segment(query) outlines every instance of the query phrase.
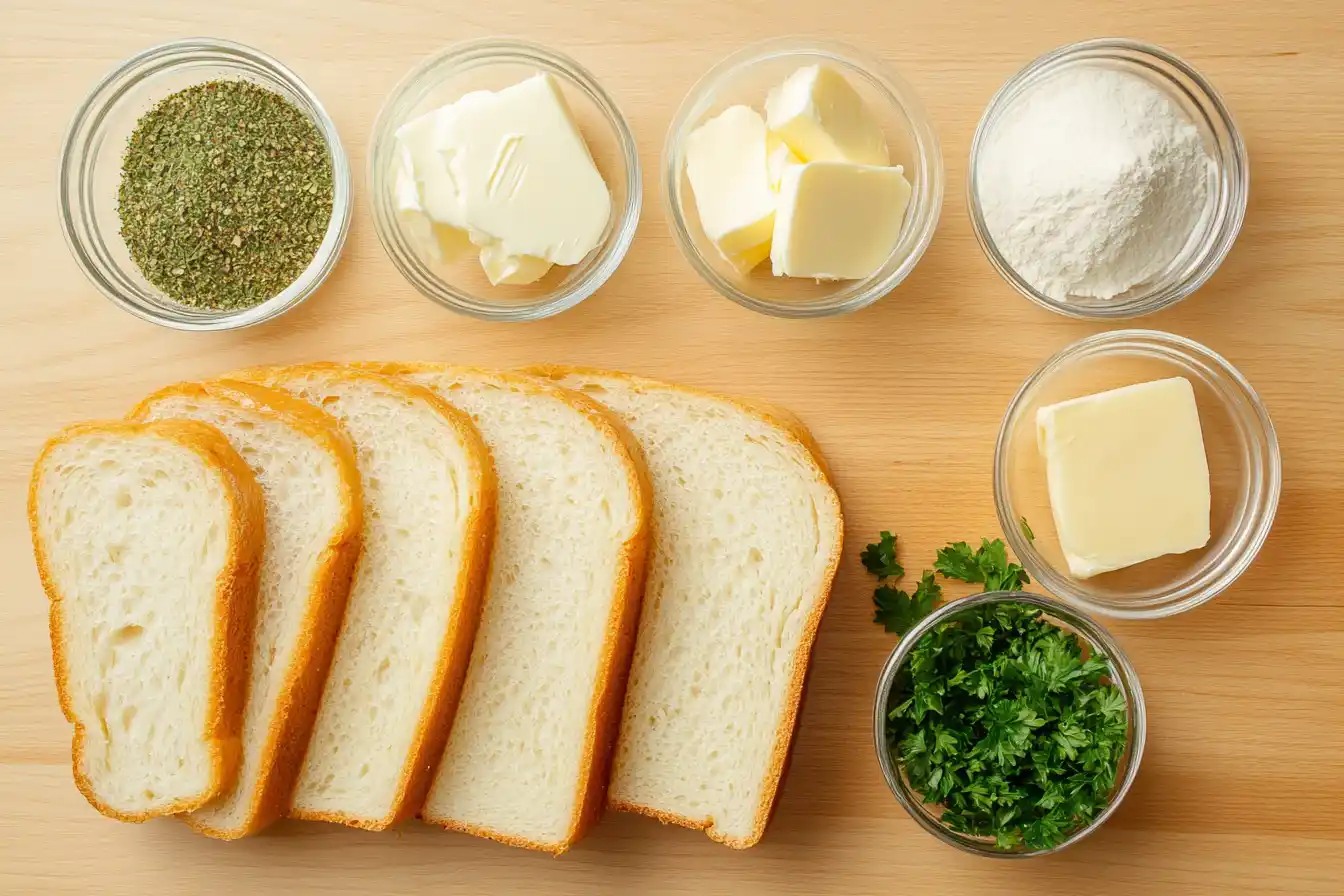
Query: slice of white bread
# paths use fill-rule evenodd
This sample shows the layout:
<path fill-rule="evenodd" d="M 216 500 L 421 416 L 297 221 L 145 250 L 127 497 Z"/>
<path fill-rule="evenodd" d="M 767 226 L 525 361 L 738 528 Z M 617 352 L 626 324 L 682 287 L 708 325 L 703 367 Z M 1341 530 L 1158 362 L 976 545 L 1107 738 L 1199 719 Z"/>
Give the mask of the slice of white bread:
<path fill-rule="evenodd" d="M 765 831 L 788 756 L 810 653 L 840 556 L 843 528 L 840 504 L 811 435 L 792 415 L 757 405 L 621 374 L 560 368 L 536 368 L 531 372 L 596 398 L 619 415 L 640 442 L 654 487 L 653 538 L 643 610 L 610 783 L 611 806 L 706 831 L 711 838 L 738 849 L 755 845 Z"/>
<path fill-rule="evenodd" d="M 56 685 L 62 710 L 74 727 L 73 764 L 76 785 L 94 807 L 109 817 L 134 822 L 197 808 L 232 786 L 240 763 L 240 731 L 247 676 L 249 638 L 263 546 L 264 508 L 261 492 L 248 466 L 217 430 L 196 421 L 84 423 L 64 430 L 48 442 L 37 459 L 30 487 L 28 510 L 38 570 L 50 603 L 50 628 Z"/>
<path fill-rule="evenodd" d="M 363 507 L 353 447 L 334 418 L 288 393 L 248 383 L 221 381 L 172 385 L 146 398 L 129 416 L 134 420 L 195 419 L 216 426 L 249 464 L 264 492 L 266 523 L 266 540 L 251 650 L 250 681 L 244 713 L 242 766 L 236 786 L 211 803 L 181 817 L 194 828 L 211 836 L 232 840 L 258 831 L 286 813 L 325 682 L 360 546 Z"/>
<path fill-rule="evenodd" d="M 415 814 L 422 803 L 450 727 L 480 612 L 480 601 L 494 526 L 495 484 L 489 454 L 469 418 L 424 388 L 396 379 L 327 363 L 297 367 L 253 369 L 233 376 L 293 392 L 338 418 L 353 441 L 362 484 L 365 512 L 363 545 L 326 686 L 288 814 L 379 831 Z"/>
<path fill-rule="evenodd" d="M 637 447 L 599 406 L 576 394 L 522 376 L 449 366 L 400 365 L 383 368 L 429 386 L 472 416 L 495 457 L 499 480 L 499 522 L 483 615 L 457 718 L 422 816 L 425 821 L 518 846 L 560 854 L 576 842 L 602 813 L 609 761 L 638 613 L 651 498 Z"/>

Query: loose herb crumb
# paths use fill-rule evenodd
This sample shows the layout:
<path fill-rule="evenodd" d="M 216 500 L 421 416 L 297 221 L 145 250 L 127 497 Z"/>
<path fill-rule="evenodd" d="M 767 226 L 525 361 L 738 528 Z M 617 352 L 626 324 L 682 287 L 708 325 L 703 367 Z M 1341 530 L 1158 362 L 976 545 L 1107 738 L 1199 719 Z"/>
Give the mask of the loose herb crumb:
<path fill-rule="evenodd" d="M 201 83 L 168 96 L 139 119 L 125 151 L 118 200 L 121 234 L 135 263 L 150 282 L 180 304 L 213 310 L 229 310 L 254 306 L 285 290 L 311 262 L 326 233 L 333 207 L 333 165 L 324 139 L 312 121 L 282 95 L 244 80 Z"/>

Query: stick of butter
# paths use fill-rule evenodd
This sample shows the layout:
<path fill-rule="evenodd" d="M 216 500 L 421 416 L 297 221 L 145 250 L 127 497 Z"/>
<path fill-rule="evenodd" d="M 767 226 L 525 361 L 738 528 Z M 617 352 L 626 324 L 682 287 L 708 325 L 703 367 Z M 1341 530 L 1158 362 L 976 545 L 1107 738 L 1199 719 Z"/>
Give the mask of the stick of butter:
<path fill-rule="evenodd" d="M 779 136 L 803 162 L 844 161 L 859 164 L 882 166 L 889 165 L 888 149 L 880 125 L 870 114 L 860 95 L 840 73 L 827 66 L 815 65 L 799 69 L 767 95 L 766 118 L 769 130 Z"/>
<path fill-rule="evenodd" d="M 775 216 L 770 255 L 774 276 L 809 277 L 821 280 L 864 279 L 882 266 L 898 242 L 912 188 L 899 167 L 859 165 L 845 162 L 813 162 L 785 167 L 781 178 L 778 210 Z"/>
<path fill-rule="evenodd" d="M 1038 448 L 1045 461 L 1050 502 L 1059 539 L 1071 574 L 1080 580 L 1170 554 L 1178 554 L 1204 547 L 1210 539 L 1210 478 L 1193 387 L 1183 376 L 1124 387 L 1039 408 L 1036 419 Z"/>
<path fill-rule="evenodd" d="M 750 107 L 739 105 L 731 107 L 698 127 L 686 139 L 686 169 L 704 233 L 722 255 L 744 273 L 767 257 L 775 218 L 776 195 L 771 187 L 767 151 L 767 133 L 764 119 Z"/>

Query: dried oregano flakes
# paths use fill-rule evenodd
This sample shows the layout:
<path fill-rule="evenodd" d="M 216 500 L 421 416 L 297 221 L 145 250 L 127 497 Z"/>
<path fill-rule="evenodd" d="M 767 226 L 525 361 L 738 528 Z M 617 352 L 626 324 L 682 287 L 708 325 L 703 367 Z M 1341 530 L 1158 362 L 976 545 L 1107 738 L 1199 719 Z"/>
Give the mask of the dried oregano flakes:
<path fill-rule="evenodd" d="M 282 95 L 246 80 L 218 80 L 196 85 L 168 96 L 139 119 L 126 147 L 118 196 L 121 235 L 136 265 L 150 282 L 177 303 L 209 310 L 235 310 L 259 304 L 286 289 L 312 261 L 323 239 L 332 214 L 334 188 L 332 160 L 324 138 L 312 120 Z"/>

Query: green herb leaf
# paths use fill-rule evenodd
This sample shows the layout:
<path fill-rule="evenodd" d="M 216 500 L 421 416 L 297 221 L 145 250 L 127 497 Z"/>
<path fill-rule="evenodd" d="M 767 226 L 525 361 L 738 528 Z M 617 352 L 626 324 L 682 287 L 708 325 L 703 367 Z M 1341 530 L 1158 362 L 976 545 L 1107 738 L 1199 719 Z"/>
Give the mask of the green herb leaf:
<path fill-rule="evenodd" d="M 1020 526 L 1022 533 L 1029 543 L 1034 543 L 1035 535 L 1026 518 L 1024 516 L 1020 518 Z"/>
<path fill-rule="evenodd" d="M 865 568 L 880 579 L 891 578 L 898 579 L 904 575 L 904 569 L 897 560 L 897 539 L 891 532 L 884 531 L 880 533 L 879 543 L 869 544 L 861 554 L 861 560 Z"/>
<path fill-rule="evenodd" d="M 1005 542 L 1001 539 L 990 540 L 982 539 L 981 546 L 973 551 L 967 542 L 953 543 L 938 551 L 934 566 L 936 570 L 946 578 L 984 585 L 983 591 L 1017 591 L 1031 582 L 1023 566 L 1008 561 Z"/>

